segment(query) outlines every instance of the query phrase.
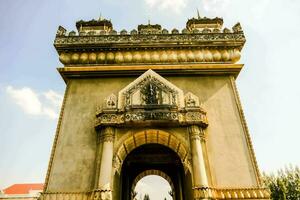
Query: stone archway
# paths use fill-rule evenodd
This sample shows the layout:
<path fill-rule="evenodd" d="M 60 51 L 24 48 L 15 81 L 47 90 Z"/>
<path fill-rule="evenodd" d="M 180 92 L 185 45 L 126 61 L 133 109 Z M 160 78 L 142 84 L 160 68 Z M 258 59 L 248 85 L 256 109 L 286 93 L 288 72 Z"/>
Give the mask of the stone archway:
<path fill-rule="evenodd" d="M 192 181 L 185 178 L 185 173 L 183 164 L 178 152 L 176 152 L 168 146 L 157 143 L 146 143 L 136 147 L 127 154 L 122 164 L 120 176 L 120 195 L 122 200 L 131 200 L 134 195 L 132 189 L 136 183 L 140 178 L 144 176 L 148 173 L 154 173 L 160 171 L 160 175 L 164 174 L 163 177 L 168 177 L 169 182 L 172 183 L 173 197 L 174 200 L 179 200 L 188 199 L 188 193 L 185 187 L 187 181 Z"/>
<path fill-rule="evenodd" d="M 177 137 L 170 133 L 162 130 L 154 129 L 148 129 L 146 130 L 140 131 L 132 134 L 127 137 L 121 143 L 118 147 L 114 157 L 114 166 L 116 167 L 117 171 L 120 171 L 123 162 L 128 154 L 136 148 L 143 145 L 148 144 L 159 144 L 167 147 L 171 149 L 176 153 L 177 153 L 183 164 L 186 172 L 188 169 L 191 173 L 191 166 L 188 157 L 189 153 L 189 149 L 183 141 Z"/>

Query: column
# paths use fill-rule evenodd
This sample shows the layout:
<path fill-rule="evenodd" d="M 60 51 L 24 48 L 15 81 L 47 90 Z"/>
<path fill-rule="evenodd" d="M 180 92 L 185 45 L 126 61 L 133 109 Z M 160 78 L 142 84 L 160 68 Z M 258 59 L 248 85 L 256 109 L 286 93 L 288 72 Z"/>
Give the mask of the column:
<path fill-rule="evenodd" d="M 111 199 L 112 194 L 111 193 L 111 179 L 112 171 L 113 153 L 114 133 L 114 128 L 110 127 L 105 127 L 100 134 L 100 139 L 103 145 L 102 146 L 102 153 L 100 167 L 99 176 L 98 187 L 100 191 L 100 199 Z"/>
<path fill-rule="evenodd" d="M 193 172 L 194 188 L 197 188 L 201 190 L 195 191 L 194 190 L 194 194 L 198 197 L 200 196 L 204 197 L 208 197 L 210 196 L 208 192 L 208 181 L 206 171 L 205 164 L 202 147 L 201 143 L 201 139 L 204 135 L 202 128 L 201 130 L 197 125 L 193 125 L 189 127 L 189 129 L 191 148 L 192 160 Z M 196 194 L 195 194 L 196 191 L 198 193 Z"/>

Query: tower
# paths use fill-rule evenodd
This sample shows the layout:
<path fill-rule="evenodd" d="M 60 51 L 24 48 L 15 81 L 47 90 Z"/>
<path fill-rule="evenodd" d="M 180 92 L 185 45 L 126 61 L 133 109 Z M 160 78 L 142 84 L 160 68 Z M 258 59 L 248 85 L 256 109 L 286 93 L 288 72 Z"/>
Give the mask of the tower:
<path fill-rule="evenodd" d="M 235 84 L 235 80 L 244 65 L 238 63 L 245 39 L 241 26 L 238 22 L 231 30 L 223 27 L 223 19 L 219 18 L 212 19 L 198 16 L 187 21 L 186 27 L 180 32 L 176 29 L 169 31 L 156 24 L 139 25 L 137 29 L 129 32 L 125 30 L 118 32 L 114 30 L 111 21 L 103 19 L 76 22 L 78 33 L 72 31 L 68 33 L 63 27 L 59 26 L 54 44 L 64 68 L 57 68 L 67 85 L 49 163 L 44 190 L 41 199 L 95 199 L 132 200 L 135 194 L 134 186 L 143 177 L 149 175 L 158 175 L 166 179 L 171 184 L 173 200 L 200 199 L 269 199 L 269 192 L 261 186 L 259 172 L 250 138 Z"/>

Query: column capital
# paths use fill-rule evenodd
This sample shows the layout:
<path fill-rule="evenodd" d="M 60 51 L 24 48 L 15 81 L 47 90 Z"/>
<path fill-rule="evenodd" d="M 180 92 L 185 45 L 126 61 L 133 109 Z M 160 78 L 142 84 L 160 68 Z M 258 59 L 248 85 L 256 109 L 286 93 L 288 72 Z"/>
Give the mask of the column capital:
<path fill-rule="evenodd" d="M 115 128 L 111 127 L 106 127 L 102 129 L 100 133 L 100 141 L 103 142 L 113 142 L 114 138 Z"/>
<path fill-rule="evenodd" d="M 192 125 L 188 127 L 188 130 L 190 135 L 190 139 L 193 140 L 200 140 L 205 141 L 206 137 L 205 136 L 204 130 L 200 127 L 196 125 Z"/>

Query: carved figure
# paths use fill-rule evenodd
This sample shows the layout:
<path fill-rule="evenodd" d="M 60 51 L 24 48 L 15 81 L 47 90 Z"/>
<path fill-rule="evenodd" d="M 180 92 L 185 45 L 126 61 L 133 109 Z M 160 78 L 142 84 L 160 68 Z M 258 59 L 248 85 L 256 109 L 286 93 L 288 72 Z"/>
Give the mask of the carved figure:
<path fill-rule="evenodd" d="M 65 36 L 66 34 L 66 29 L 64 27 L 60 26 L 59 25 L 56 36 Z"/>

